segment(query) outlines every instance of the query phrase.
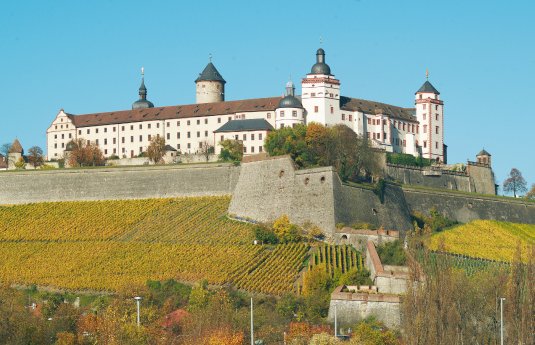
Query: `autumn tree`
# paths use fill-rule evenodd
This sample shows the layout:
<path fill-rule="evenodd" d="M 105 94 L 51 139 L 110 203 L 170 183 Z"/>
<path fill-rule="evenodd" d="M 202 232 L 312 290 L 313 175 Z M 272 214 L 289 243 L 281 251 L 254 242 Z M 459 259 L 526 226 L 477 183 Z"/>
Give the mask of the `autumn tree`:
<path fill-rule="evenodd" d="M 28 160 L 30 164 L 34 166 L 34 168 L 37 168 L 43 164 L 44 160 L 43 154 L 43 150 L 38 146 L 32 146 L 28 151 Z"/>
<path fill-rule="evenodd" d="M 149 145 L 147 149 L 147 155 L 150 161 L 156 164 L 162 162 L 162 158 L 164 157 L 165 153 L 165 140 L 164 138 L 157 135 L 152 138 Z"/>
<path fill-rule="evenodd" d="M 297 242 L 301 239 L 300 230 L 298 226 L 294 224 L 290 223 L 289 219 L 287 215 L 283 215 L 277 219 L 273 224 L 273 231 L 281 243 Z"/>
<path fill-rule="evenodd" d="M 238 140 L 227 139 L 220 142 L 219 144 L 222 148 L 218 158 L 223 161 L 238 162 L 242 160 L 243 156 L 243 143 Z"/>
<path fill-rule="evenodd" d="M 94 143 L 89 142 L 79 138 L 68 143 L 67 146 L 71 148 L 68 154 L 67 159 L 69 166 L 73 167 L 96 166 L 100 166 L 105 164 L 105 159 L 103 154 L 99 146 Z"/>
<path fill-rule="evenodd" d="M 11 146 L 11 144 L 7 143 L 5 143 L 0 146 L 0 155 L 2 155 L 4 157 L 6 165 L 9 165 L 9 153 Z"/>
<path fill-rule="evenodd" d="M 532 184 L 531 188 L 527 194 L 526 193 L 526 198 L 531 199 L 535 199 L 535 183 L 533 184 Z"/>
<path fill-rule="evenodd" d="M 518 194 L 523 193 L 527 191 L 527 184 L 521 173 L 518 169 L 514 168 L 510 171 L 507 179 L 503 183 L 503 188 L 504 192 L 508 192 L 508 193 L 512 192 L 514 197 L 516 198 Z"/>

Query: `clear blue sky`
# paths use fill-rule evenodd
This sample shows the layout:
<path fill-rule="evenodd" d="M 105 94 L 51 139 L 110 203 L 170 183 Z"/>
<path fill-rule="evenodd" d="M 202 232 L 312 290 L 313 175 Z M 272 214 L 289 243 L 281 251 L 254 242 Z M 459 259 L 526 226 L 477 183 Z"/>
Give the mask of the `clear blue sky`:
<path fill-rule="evenodd" d="M 342 95 L 379 101 L 407 107 L 413 106 L 414 93 L 425 80 L 425 70 L 429 67 L 431 83 L 440 91 L 445 103 L 445 132 L 450 162 L 463 162 L 474 157 L 483 147 L 493 155 L 493 163 L 498 182 L 502 182 L 511 167 L 519 168 L 530 184 L 535 182 L 534 136 L 535 112 L 531 102 L 535 96 L 535 30 L 533 1 L 385 1 L 379 0 L 339 1 L 11 1 L 3 3 L 0 15 L 0 90 L 1 104 L 0 143 L 10 142 L 17 136 L 26 149 L 35 144 L 45 148 L 45 131 L 60 108 L 75 114 L 128 109 L 137 98 L 140 66 L 145 66 L 148 97 L 156 106 L 194 103 L 194 79 L 207 63 L 209 53 L 213 54 L 214 63 L 227 81 L 227 100 L 281 95 L 290 74 L 297 85 L 313 64 L 321 35 L 332 71 L 342 82 Z"/>

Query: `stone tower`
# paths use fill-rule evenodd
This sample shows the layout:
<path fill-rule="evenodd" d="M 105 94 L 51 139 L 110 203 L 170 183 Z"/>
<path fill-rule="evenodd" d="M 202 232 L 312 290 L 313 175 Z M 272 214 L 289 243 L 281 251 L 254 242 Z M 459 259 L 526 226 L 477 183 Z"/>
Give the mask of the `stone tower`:
<path fill-rule="evenodd" d="M 195 81 L 196 85 L 196 103 L 206 103 L 221 102 L 225 100 L 224 96 L 225 94 L 225 84 L 226 82 L 211 61 L 210 61 L 199 76 Z"/>
<path fill-rule="evenodd" d="M 419 139 L 418 144 L 421 148 L 423 158 L 431 159 L 437 161 L 445 163 L 444 140 L 444 114 L 443 110 L 444 104 L 440 97 L 439 92 L 427 79 L 415 94 L 415 100 L 416 116 L 419 123 L 418 136 Z M 428 72 L 426 76 L 428 79 Z"/>

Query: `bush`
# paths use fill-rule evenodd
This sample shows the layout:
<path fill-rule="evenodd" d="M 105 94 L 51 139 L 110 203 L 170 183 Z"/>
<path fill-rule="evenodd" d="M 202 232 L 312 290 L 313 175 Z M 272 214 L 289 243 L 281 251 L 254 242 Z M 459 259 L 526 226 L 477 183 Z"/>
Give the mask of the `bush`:
<path fill-rule="evenodd" d="M 337 286 L 342 285 L 365 285 L 369 286 L 374 284 L 370 278 L 370 272 L 364 268 L 359 270 L 355 269 L 352 269 L 345 273 L 340 276 L 338 280 Z"/>
<path fill-rule="evenodd" d="M 426 166 L 431 166 L 432 160 L 420 157 L 416 157 L 412 155 L 408 154 L 400 153 L 387 153 L 387 163 L 403 165 L 423 167 Z"/>
<path fill-rule="evenodd" d="M 368 230 L 377 230 L 377 226 L 374 225 L 369 223 L 361 222 L 356 222 L 358 223 L 354 223 L 350 226 L 354 229 L 361 230 L 361 229 Z"/>
<path fill-rule="evenodd" d="M 422 229 L 427 226 L 432 232 L 439 232 L 446 228 L 450 227 L 457 224 L 457 222 L 449 219 L 437 211 L 438 210 L 434 207 L 429 210 L 429 216 L 423 215 L 425 214 L 418 212 L 414 212 L 411 217 L 418 227 Z"/>
<path fill-rule="evenodd" d="M 401 241 L 397 240 L 392 242 L 387 242 L 381 245 L 376 247 L 377 251 L 382 263 L 388 265 L 392 265 L 401 266 L 406 264 L 406 255 L 402 245 Z"/>
<path fill-rule="evenodd" d="M 254 229 L 255 239 L 260 242 L 266 244 L 276 244 L 278 243 L 278 239 L 275 233 L 270 229 L 265 226 L 261 225 L 257 225 Z"/>

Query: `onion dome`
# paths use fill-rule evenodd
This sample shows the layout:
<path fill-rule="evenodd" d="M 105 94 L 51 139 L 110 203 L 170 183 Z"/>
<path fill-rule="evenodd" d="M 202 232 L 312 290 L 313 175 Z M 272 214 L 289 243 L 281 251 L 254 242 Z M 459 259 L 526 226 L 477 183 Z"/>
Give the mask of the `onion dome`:
<path fill-rule="evenodd" d="M 147 89 L 144 83 L 144 70 L 142 67 L 142 79 L 141 84 L 139 88 L 139 99 L 131 105 L 133 110 L 138 109 L 153 108 L 154 104 L 146 99 L 147 93 Z"/>
<path fill-rule="evenodd" d="M 312 66 L 310 74 L 314 74 L 331 75 L 331 71 L 329 66 L 325 63 L 325 51 L 321 48 L 317 50 L 316 57 L 317 63 Z"/>
<path fill-rule="evenodd" d="M 19 139 L 15 139 L 11 146 L 10 147 L 8 153 L 18 153 L 23 154 L 23 150 L 22 146 L 18 140 Z"/>
<path fill-rule="evenodd" d="M 196 78 L 195 82 L 204 81 L 216 81 L 224 83 L 226 83 L 226 82 L 213 64 L 212 62 L 209 62 L 197 79 Z"/>
<path fill-rule="evenodd" d="M 295 91 L 295 87 L 293 83 L 290 80 L 286 85 L 286 96 L 284 97 L 279 101 L 278 108 L 303 108 L 303 107 L 299 99 L 294 95 Z"/>

